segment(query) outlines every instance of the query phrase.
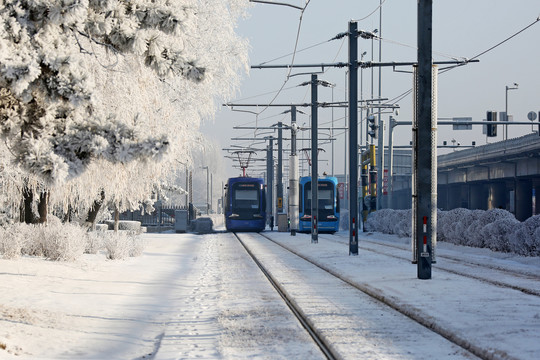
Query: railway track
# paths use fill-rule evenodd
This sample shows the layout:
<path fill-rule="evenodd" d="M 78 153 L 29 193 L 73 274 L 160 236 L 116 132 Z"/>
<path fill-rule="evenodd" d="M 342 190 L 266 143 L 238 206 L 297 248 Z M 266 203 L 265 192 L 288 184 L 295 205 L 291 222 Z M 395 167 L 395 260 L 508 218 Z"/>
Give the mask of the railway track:
<path fill-rule="evenodd" d="M 336 284 L 327 286 L 335 286 L 359 293 L 377 303 L 385 318 L 391 318 L 396 316 L 387 314 L 396 312 L 403 316 L 409 324 L 401 326 L 408 329 L 420 326 L 424 334 L 428 332 L 434 337 L 441 337 L 450 343 L 451 347 L 460 348 L 458 352 L 465 358 L 476 357 L 483 359 L 495 359 L 493 351 L 472 343 L 466 338 L 443 326 L 419 309 L 411 306 L 405 306 L 394 298 L 388 297 L 366 284 L 360 284 L 326 266 L 311 259 L 263 234 L 255 234 L 251 233 L 247 235 L 235 235 L 272 284 L 281 295 L 293 312 L 308 331 L 328 359 L 348 358 L 339 352 L 344 348 L 329 341 L 328 330 L 324 331 L 326 327 L 310 317 L 310 311 L 302 307 L 302 301 L 295 297 L 287 287 L 287 283 L 292 280 L 284 280 L 267 268 L 264 261 L 259 258 L 263 253 L 251 250 L 251 245 L 247 244 L 246 239 L 263 238 L 283 251 L 288 252 L 288 256 L 299 257 L 312 268 L 325 273 Z M 327 303 L 332 304 L 340 300 L 332 297 Z M 299 273 L 300 271 L 293 268 L 292 273 Z M 326 309 L 327 312 L 339 311 Z M 279 266 L 289 266 L 284 263 Z M 286 255 L 280 255 L 280 259 Z M 360 318 L 357 322 L 363 322 Z"/>
<path fill-rule="evenodd" d="M 528 272 L 514 270 L 488 264 L 467 260 L 453 256 L 437 254 L 437 259 L 445 259 L 444 263 L 438 261 L 434 266 L 439 270 L 473 279 L 482 281 L 503 288 L 507 288 L 519 291 L 529 295 L 540 297 L 540 288 L 534 288 L 530 286 L 532 280 L 540 283 L 540 275 L 535 274 Z M 359 249 L 410 262 L 411 261 L 410 248 L 398 245 L 362 239 L 360 242 L 364 246 L 360 245 Z M 339 243 L 345 243 L 331 236 L 318 235 L 328 241 Z M 398 254 L 382 250 L 387 248 L 398 250 Z M 482 270 L 490 270 L 489 275 Z M 368 248 L 365 244 L 372 245 Z M 404 253 L 408 255 L 401 255 Z M 372 248 L 377 247 L 378 249 Z"/>
<path fill-rule="evenodd" d="M 236 232 L 235 236 L 268 280 L 270 283 L 282 298 L 291 311 L 308 333 L 326 357 L 328 359 L 334 360 L 339 358 L 329 344 L 327 344 L 323 337 L 321 337 L 318 331 L 314 329 L 307 318 L 302 312 L 300 308 L 291 300 L 279 282 L 275 280 L 271 274 L 263 265 L 241 239 Z"/>

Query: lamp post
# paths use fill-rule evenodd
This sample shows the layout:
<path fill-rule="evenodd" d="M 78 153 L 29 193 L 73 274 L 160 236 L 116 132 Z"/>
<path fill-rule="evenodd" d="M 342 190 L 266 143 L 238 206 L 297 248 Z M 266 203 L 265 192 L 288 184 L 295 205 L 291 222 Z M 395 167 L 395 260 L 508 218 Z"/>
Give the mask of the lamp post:
<path fill-rule="evenodd" d="M 208 215 L 209 213 L 209 167 L 207 166 L 203 166 L 202 169 L 206 169 L 207 171 L 207 179 L 206 196 L 207 214 Z"/>
<path fill-rule="evenodd" d="M 513 86 L 510 86 L 506 85 L 505 88 L 505 121 L 508 122 L 508 91 L 510 90 L 514 90 L 518 89 L 518 84 L 514 82 Z M 508 137 L 508 124 L 505 124 L 505 141 Z"/>

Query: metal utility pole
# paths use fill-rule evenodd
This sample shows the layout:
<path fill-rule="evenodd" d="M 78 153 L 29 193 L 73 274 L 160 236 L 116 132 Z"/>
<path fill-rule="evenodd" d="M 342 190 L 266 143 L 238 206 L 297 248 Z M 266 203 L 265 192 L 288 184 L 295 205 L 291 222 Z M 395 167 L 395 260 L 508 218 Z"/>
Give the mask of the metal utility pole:
<path fill-rule="evenodd" d="M 416 244 L 417 274 L 418 279 L 431 279 L 432 257 L 433 251 L 432 246 L 436 241 L 436 232 L 432 231 L 434 224 L 436 230 L 436 214 L 437 194 L 436 183 L 432 184 L 433 175 L 438 170 L 432 166 L 436 160 L 436 148 L 432 136 L 432 129 L 436 129 L 437 123 L 436 108 L 432 103 L 434 98 L 433 87 L 432 40 L 432 0 L 418 0 L 418 26 L 417 30 L 418 42 L 418 63 L 416 80 L 417 96 L 415 100 L 416 108 L 414 120 L 417 126 L 413 126 L 413 143 L 415 156 L 412 157 L 416 159 L 412 170 L 416 175 L 415 184 L 416 192 L 416 200 L 413 192 L 413 208 L 416 201 L 417 207 L 416 215 L 413 219 L 416 235 L 413 240 Z"/>
<path fill-rule="evenodd" d="M 376 191 L 376 210 L 380 210 L 383 206 L 382 201 L 382 197 L 383 193 L 382 189 L 384 169 L 384 121 L 380 115 L 381 113 L 379 109 L 378 137 L 377 154 L 376 166 L 377 168 Z"/>
<path fill-rule="evenodd" d="M 267 223 L 273 231 L 273 179 L 274 175 L 273 166 L 273 137 L 268 137 L 269 143 L 267 149 L 267 193 L 266 191 L 267 199 L 267 210 L 266 208 L 267 214 Z"/>
<path fill-rule="evenodd" d="M 276 177 L 276 194 L 277 198 L 276 211 L 276 216 L 278 216 L 277 214 L 283 213 L 283 179 L 282 168 L 283 170 L 282 161 L 282 143 L 283 139 L 282 132 L 282 122 L 278 122 L 278 153 Z"/>
<path fill-rule="evenodd" d="M 318 123 L 318 79 L 316 74 L 312 74 L 311 77 L 311 159 L 312 157 L 311 175 L 311 243 L 318 243 L 318 135 L 317 131 Z"/>
<path fill-rule="evenodd" d="M 299 186 L 298 165 L 298 161 L 296 141 L 298 127 L 296 121 L 296 106 L 291 106 L 291 150 L 289 166 L 289 195 L 288 200 L 289 208 L 290 230 L 291 236 L 295 236 L 298 229 L 299 221 Z"/>
<path fill-rule="evenodd" d="M 389 122 L 389 131 L 388 146 L 389 150 L 388 155 L 388 208 L 393 209 L 394 204 L 393 203 L 393 129 L 396 125 L 396 120 L 390 115 Z"/>
<path fill-rule="evenodd" d="M 358 33 L 357 22 L 351 21 L 349 24 L 349 178 L 350 176 L 349 196 L 349 255 L 358 255 L 358 188 L 357 184 L 358 180 L 358 84 Z"/>

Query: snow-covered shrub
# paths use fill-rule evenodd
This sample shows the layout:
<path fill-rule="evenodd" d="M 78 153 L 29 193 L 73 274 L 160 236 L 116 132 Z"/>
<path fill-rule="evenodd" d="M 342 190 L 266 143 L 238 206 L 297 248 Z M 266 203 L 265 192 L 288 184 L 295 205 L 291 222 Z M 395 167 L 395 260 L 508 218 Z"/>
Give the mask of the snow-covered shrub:
<path fill-rule="evenodd" d="M 108 225 L 106 224 L 95 224 L 95 231 L 99 231 L 103 232 L 107 230 L 108 230 Z"/>
<path fill-rule="evenodd" d="M 340 219 L 339 230 L 346 231 L 350 230 L 349 229 L 349 213 L 348 209 L 340 209 Z"/>
<path fill-rule="evenodd" d="M 110 231 L 106 231 L 104 238 L 104 246 L 106 250 L 106 257 L 111 260 L 120 260 L 124 259 L 129 256 L 130 248 L 130 240 L 126 231 L 120 231 L 116 233 Z"/>
<path fill-rule="evenodd" d="M 15 223 L 17 224 L 8 225 L 3 229 L 3 233 L 0 239 L 0 253 L 3 254 L 4 259 L 14 259 L 19 257 L 23 254 L 32 253 L 41 251 L 40 247 L 34 246 L 31 240 L 33 232 L 35 232 L 35 228 L 33 225 L 29 225 L 22 223 Z"/>
<path fill-rule="evenodd" d="M 383 233 L 389 234 L 393 230 L 393 226 L 391 226 L 394 215 L 394 211 L 390 209 L 382 209 L 377 211 L 371 212 L 368 216 L 365 225 L 367 231 L 377 231 Z"/>
<path fill-rule="evenodd" d="M 513 214 L 503 209 L 479 210 L 470 210 L 462 208 L 446 211 L 437 211 L 437 240 L 462 245 L 480 247 L 485 247 L 495 251 L 511 252 L 526 256 L 540 256 L 540 215 L 534 216 L 522 223 L 515 219 Z M 374 231 L 391 234 L 396 234 L 401 237 L 410 237 L 412 224 L 411 210 L 396 210 L 384 209 L 370 213 L 365 225 L 367 231 Z"/>
<path fill-rule="evenodd" d="M 132 233 L 139 234 L 141 231 L 141 223 L 138 221 L 133 221 L 121 220 L 123 221 L 119 221 L 119 230 L 126 230 Z"/>
<path fill-rule="evenodd" d="M 449 210 L 445 215 L 441 216 L 441 223 L 438 223 L 438 233 L 442 233 L 444 240 L 454 244 L 465 245 L 468 238 L 468 227 L 484 212 L 481 210 L 471 210 L 463 208 Z"/>
<path fill-rule="evenodd" d="M 527 219 L 525 222 L 519 224 L 514 232 L 510 243 L 511 251 L 526 256 L 540 256 L 540 239 L 538 236 L 538 228 L 540 228 L 540 214 Z"/>
<path fill-rule="evenodd" d="M 370 213 L 365 224 L 366 231 L 375 231 L 387 234 L 396 234 L 403 237 L 411 236 L 411 210 L 404 210 L 382 209 Z"/>
<path fill-rule="evenodd" d="M 401 237 L 412 237 L 412 210 L 410 209 L 408 210 L 396 210 L 399 214 L 398 219 L 395 226 L 395 234 Z"/>
<path fill-rule="evenodd" d="M 492 222 L 484 226 L 482 233 L 484 234 L 486 247 L 494 251 L 508 252 L 512 251 L 511 243 L 514 232 L 520 223 L 513 215 Z"/>
<path fill-rule="evenodd" d="M 132 257 L 137 257 L 142 255 L 144 250 L 146 246 L 146 242 L 139 236 L 130 236 L 131 240 L 131 245 L 129 251 L 129 256 Z"/>
<path fill-rule="evenodd" d="M 491 241 L 489 235 L 484 231 L 484 227 L 489 224 L 502 220 L 508 219 L 510 222 L 515 219 L 514 215 L 506 210 L 502 209 L 492 209 L 479 213 L 478 217 L 467 227 L 467 236 L 465 241 L 465 245 L 479 248 L 488 247 Z"/>
<path fill-rule="evenodd" d="M 130 257 L 138 256 L 142 255 L 144 249 L 146 244 L 142 238 L 129 231 L 123 230 L 116 233 L 109 231 L 105 232 L 103 242 L 106 252 L 106 257 L 111 260 L 121 260 Z"/>
<path fill-rule="evenodd" d="M 103 241 L 103 232 L 101 231 L 91 231 L 86 233 L 86 243 L 84 253 L 89 254 L 97 254 L 99 250 L 103 248 L 104 239 Z"/>
<path fill-rule="evenodd" d="M 86 244 L 87 234 L 86 230 L 80 226 L 74 224 L 48 223 L 37 227 L 38 230 L 36 235 L 40 238 L 35 240 L 40 242 L 43 250 L 43 256 L 54 261 L 73 261 L 80 257 L 84 252 Z"/>
<path fill-rule="evenodd" d="M 137 234 L 141 233 L 141 223 L 138 221 L 120 220 L 118 223 L 118 230 L 126 230 L 132 233 Z M 114 230 L 114 220 L 106 220 L 105 223 L 108 227 L 108 230 Z"/>

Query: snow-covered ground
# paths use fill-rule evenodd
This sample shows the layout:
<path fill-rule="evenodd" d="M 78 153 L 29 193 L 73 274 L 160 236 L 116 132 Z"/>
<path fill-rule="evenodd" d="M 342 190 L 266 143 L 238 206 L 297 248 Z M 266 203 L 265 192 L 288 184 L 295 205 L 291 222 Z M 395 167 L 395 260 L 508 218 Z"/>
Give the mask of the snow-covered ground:
<path fill-rule="evenodd" d="M 323 357 L 303 329 L 289 314 L 289 310 L 231 234 L 219 233 L 204 235 L 170 233 L 166 234 L 145 234 L 148 245 L 142 256 L 122 261 L 107 261 L 104 255 L 86 255 L 75 262 L 54 262 L 36 258 L 26 257 L 16 260 L 0 260 L 0 359 L 215 359 L 219 358 L 296 359 L 314 359 Z M 310 236 L 271 232 L 270 236 L 344 274 L 354 272 L 358 281 L 414 307 L 427 306 L 430 316 L 482 346 L 500 350 L 495 357 L 529 359 L 540 358 L 540 298 L 513 290 L 506 290 L 437 270 L 446 260 L 440 259 L 434 268 L 432 280 L 416 280 L 416 267 L 407 262 L 360 249 L 360 256 L 348 256 L 347 233 L 339 234 L 328 241 L 322 235 L 319 244 L 310 244 Z M 484 249 L 475 249 L 439 243 L 439 254 L 466 257 L 502 268 L 508 267 L 532 274 L 540 274 L 540 259 L 507 254 L 496 254 Z M 448 348 L 438 348 L 435 342 L 427 343 L 418 338 L 418 347 L 423 347 L 429 358 L 463 357 L 461 350 L 448 356 Z M 414 358 L 409 348 L 393 348 L 385 358 Z M 364 238 L 399 243 L 406 247 L 406 240 L 389 235 L 374 234 Z M 359 347 L 365 337 L 359 335 L 342 341 L 350 343 L 351 348 Z M 532 286 L 538 286 L 538 276 L 530 279 Z M 375 351 L 370 359 L 380 358 Z"/>

